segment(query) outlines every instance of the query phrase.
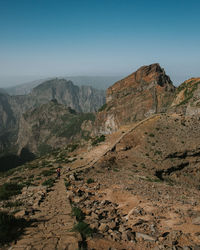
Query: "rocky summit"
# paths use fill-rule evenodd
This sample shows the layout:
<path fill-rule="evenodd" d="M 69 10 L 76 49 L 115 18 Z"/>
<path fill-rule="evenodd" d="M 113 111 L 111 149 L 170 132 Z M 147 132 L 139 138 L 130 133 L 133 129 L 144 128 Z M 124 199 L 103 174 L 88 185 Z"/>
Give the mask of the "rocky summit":
<path fill-rule="evenodd" d="M 200 203 L 199 199 L 200 191 L 199 177 L 200 171 L 200 125 L 199 105 L 200 99 L 199 88 L 200 78 L 192 78 L 175 88 L 163 69 L 157 63 L 147 66 L 143 66 L 134 73 L 111 86 L 107 91 L 106 104 L 95 114 L 79 112 L 60 103 L 56 99 L 31 109 L 22 115 L 19 123 L 18 144 L 21 151 L 26 148 L 35 153 L 38 157 L 20 166 L 0 173 L 0 245 L 2 249 L 37 249 L 41 250 L 47 249 L 130 250 L 152 249 L 157 250 L 195 250 L 200 249 Z M 60 177 L 55 173 L 59 167 L 61 171 Z M 4 116 L 4 124 L 11 122 Z M 58 91 L 54 96 L 58 97 Z"/>
<path fill-rule="evenodd" d="M 161 68 L 159 64 L 153 64 L 148 66 L 144 66 L 140 68 L 135 72 L 127 77 L 117 82 L 109 88 L 107 89 L 106 98 L 106 104 L 103 110 L 98 114 L 97 123 L 97 127 L 99 127 L 100 132 L 106 133 L 110 133 L 117 130 L 120 126 L 143 119 L 151 115 L 156 113 L 165 112 L 172 102 L 175 94 L 175 88 L 172 83 L 169 77 L 165 73 L 164 69 Z"/>

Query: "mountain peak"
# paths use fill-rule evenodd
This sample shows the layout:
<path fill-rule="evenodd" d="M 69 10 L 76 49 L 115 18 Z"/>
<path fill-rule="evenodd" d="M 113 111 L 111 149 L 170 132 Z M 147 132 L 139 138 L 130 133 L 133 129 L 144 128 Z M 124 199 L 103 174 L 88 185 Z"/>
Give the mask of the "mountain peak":
<path fill-rule="evenodd" d="M 107 133 L 117 130 L 120 126 L 132 123 L 143 119 L 156 113 L 165 112 L 172 101 L 174 97 L 175 89 L 172 82 L 169 77 L 165 73 L 164 69 L 162 69 L 158 63 L 157 63 L 146 66 L 142 66 L 135 72 L 123 79 L 117 82 L 113 85 L 107 90 L 106 103 L 106 107 L 104 111 L 99 113 L 98 123 L 101 124 L 102 123 L 101 130 Z"/>
<path fill-rule="evenodd" d="M 117 82 L 109 88 L 108 87 L 107 94 L 107 101 L 111 100 L 110 96 L 115 95 L 115 93 L 125 91 L 123 90 L 131 88 L 138 89 L 148 89 L 154 86 L 161 87 L 165 87 L 165 89 L 174 91 L 175 88 L 169 76 L 167 75 L 166 74 L 164 69 L 160 67 L 161 66 L 157 63 L 153 63 L 155 64 L 146 65 L 141 67 L 136 71 L 123 79 Z"/>

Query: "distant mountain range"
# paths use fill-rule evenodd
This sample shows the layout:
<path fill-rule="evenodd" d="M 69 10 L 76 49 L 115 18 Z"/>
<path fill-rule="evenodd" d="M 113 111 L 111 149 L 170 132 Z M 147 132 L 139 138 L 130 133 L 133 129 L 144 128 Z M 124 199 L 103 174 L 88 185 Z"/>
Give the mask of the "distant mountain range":
<path fill-rule="evenodd" d="M 72 81 L 68 81 L 65 79 L 60 79 L 56 78 L 44 82 L 33 88 L 29 94 L 23 95 L 15 95 L 11 96 L 3 92 L 5 91 L 0 92 L 0 155 L 10 151 L 12 144 L 12 151 L 16 152 L 18 149 L 16 143 L 18 135 L 19 128 L 20 118 L 24 114 L 28 114 L 42 105 L 47 103 L 52 100 L 56 101 L 58 103 L 64 107 L 58 110 L 64 110 L 68 107 L 74 110 L 74 112 L 80 113 L 96 112 L 105 102 L 105 91 L 95 89 L 89 86 L 82 86 L 80 87 L 73 84 Z M 23 132 L 23 128 L 21 125 L 21 129 Z M 68 117 L 71 119 L 72 115 Z"/>
<path fill-rule="evenodd" d="M 72 81 L 75 85 L 80 86 L 90 86 L 97 89 L 104 90 L 105 90 L 110 86 L 117 81 L 123 77 L 119 76 L 68 76 L 60 78 L 55 78 L 58 79 L 64 79 Z M 33 88 L 46 81 L 56 79 L 54 78 L 48 78 L 44 79 L 41 79 L 22 84 L 11 87 L 4 89 L 8 94 L 13 95 L 24 95 L 29 94 L 32 90 Z M 1 88 L 0 90 L 1 92 Z"/>

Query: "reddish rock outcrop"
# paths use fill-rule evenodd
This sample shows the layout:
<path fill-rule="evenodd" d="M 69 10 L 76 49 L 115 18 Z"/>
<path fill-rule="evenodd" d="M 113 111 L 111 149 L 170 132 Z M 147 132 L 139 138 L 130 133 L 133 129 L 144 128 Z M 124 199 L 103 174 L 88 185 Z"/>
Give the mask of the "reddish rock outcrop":
<path fill-rule="evenodd" d="M 172 82 L 169 77 L 165 73 L 164 69 L 161 68 L 159 64 L 152 64 L 148 66 L 144 66 L 140 68 L 135 72 L 127 77 L 117 82 L 107 90 L 106 103 L 103 110 L 99 112 L 96 122 L 98 128 L 98 132 L 105 133 L 110 133 L 117 130 L 121 125 L 125 125 L 135 121 L 141 120 L 155 113 L 165 112 L 172 102 L 174 97 L 175 92 L 175 88 Z"/>

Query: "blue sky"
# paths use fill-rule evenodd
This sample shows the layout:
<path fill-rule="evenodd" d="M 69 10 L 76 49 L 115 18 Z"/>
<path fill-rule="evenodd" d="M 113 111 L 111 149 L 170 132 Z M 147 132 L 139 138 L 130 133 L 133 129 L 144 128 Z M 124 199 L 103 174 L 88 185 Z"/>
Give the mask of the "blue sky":
<path fill-rule="evenodd" d="M 131 73 L 141 66 L 157 62 L 163 67 L 176 84 L 190 77 L 200 76 L 200 0 L 194 0 L 158 0 L 70 0 L 0 0 L 0 86 L 13 83 L 15 78 L 26 77 L 36 79 L 41 77 L 69 75 L 126 75 Z"/>

